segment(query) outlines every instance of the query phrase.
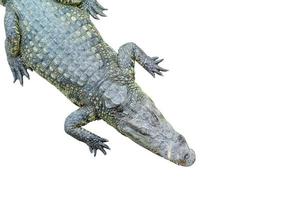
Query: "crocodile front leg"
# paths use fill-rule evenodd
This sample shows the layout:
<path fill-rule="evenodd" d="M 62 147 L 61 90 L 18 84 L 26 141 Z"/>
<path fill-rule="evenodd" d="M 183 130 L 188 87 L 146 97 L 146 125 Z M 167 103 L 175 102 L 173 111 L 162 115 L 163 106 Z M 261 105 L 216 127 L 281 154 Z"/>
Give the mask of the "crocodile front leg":
<path fill-rule="evenodd" d="M 19 79 L 21 85 L 23 85 L 23 76 L 26 76 L 29 80 L 29 75 L 26 68 L 23 63 L 21 58 L 20 51 L 20 42 L 21 38 L 20 31 L 18 23 L 18 19 L 16 14 L 12 8 L 8 7 L 6 8 L 5 19 L 5 29 L 6 35 L 5 46 L 7 57 L 8 62 L 12 72 L 14 78 L 14 82 Z"/>
<path fill-rule="evenodd" d="M 98 19 L 99 19 L 97 15 L 99 15 L 103 17 L 107 17 L 106 16 L 103 11 L 108 10 L 105 8 L 96 1 L 98 0 L 56 0 L 57 2 L 68 5 L 73 5 L 78 7 L 84 10 L 90 14 L 93 18 Z"/>
<path fill-rule="evenodd" d="M 98 149 L 103 152 L 106 156 L 106 152 L 105 149 L 111 149 L 104 143 L 109 141 L 108 140 L 100 137 L 81 127 L 91 122 L 96 120 L 96 115 L 93 108 L 91 107 L 82 107 L 72 113 L 66 118 L 65 125 L 65 132 L 80 141 L 86 143 L 89 147 L 92 154 L 93 152 L 95 157 Z"/>
<path fill-rule="evenodd" d="M 163 75 L 162 72 L 165 72 L 169 70 L 160 67 L 157 65 L 163 61 L 163 59 L 159 59 L 158 57 L 150 57 L 139 47 L 134 43 L 127 43 L 125 44 L 119 48 L 118 53 L 118 62 L 119 66 L 124 68 L 126 69 L 133 70 L 134 66 L 134 62 L 136 61 L 147 71 L 155 78 L 155 74 L 162 75 Z"/>

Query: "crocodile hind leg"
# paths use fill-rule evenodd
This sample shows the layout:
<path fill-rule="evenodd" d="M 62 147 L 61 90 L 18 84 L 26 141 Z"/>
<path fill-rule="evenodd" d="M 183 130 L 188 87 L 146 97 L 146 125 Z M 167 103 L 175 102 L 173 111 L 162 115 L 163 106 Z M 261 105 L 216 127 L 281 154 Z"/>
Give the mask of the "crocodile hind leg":
<path fill-rule="evenodd" d="M 57 2 L 68 5 L 73 5 L 78 7 L 84 10 L 90 14 L 93 18 L 98 19 L 99 19 L 97 15 L 99 15 L 103 17 L 107 17 L 106 16 L 103 11 L 108 10 L 105 8 L 96 1 L 98 0 L 56 0 Z"/>
<path fill-rule="evenodd" d="M 78 140 L 85 143 L 89 146 L 91 153 L 95 153 L 94 154 L 95 157 L 98 149 L 103 152 L 106 156 L 106 152 L 105 149 L 111 149 L 104 143 L 109 141 L 108 140 L 100 137 L 81 127 L 97 119 L 93 108 L 89 107 L 82 107 L 72 113 L 66 118 L 65 125 L 65 132 L 73 137 Z"/>
<path fill-rule="evenodd" d="M 162 72 L 165 72 L 169 70 L 160 67 L 157 65 L 163 61 L 163 59 L 159 59 L 158 57 L 150 57 L 139 47 L 134 43 L 127 43 L 125 44 L 119 48 L 118 53 L 118 60 L 119 66 L 130 70 L 133 70 L 134 67 L 134 62 L 136 61 L 147 71 L 155 78 L 155 74 L 162 75 L 163 75 Z M 133 75 L 135 73 L 132 71 Z"/>
<path fill-rule="evenodd" d="M 18 23 L 18 19 L 16 14 L 12 8 L 8 7 L 7 7 L 5 15 L 5 29 L 6 35 L 5 46 L 7 57 L 8 62 L 12 72 L 14 78 L 14 82 L 19 79 L 21 85 L 23 85 L 23 76 L 26 76 L 29 80 L 29 75 L 26 68 L 23 63 L 21 58 L 20 51 L 20 42 L 21 38 L 20 31 Z"/>

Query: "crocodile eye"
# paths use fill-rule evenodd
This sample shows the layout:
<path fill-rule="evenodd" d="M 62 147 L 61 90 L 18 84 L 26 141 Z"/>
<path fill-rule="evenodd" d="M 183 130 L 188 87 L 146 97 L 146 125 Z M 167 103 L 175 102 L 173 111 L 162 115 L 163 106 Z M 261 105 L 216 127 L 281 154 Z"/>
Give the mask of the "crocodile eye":
<path fill-rule="evenodd" d="M 122 105 L 119 105 L 115 108 L 117 112 L 123 112 L 124 110 Z"/>
<path fill-rule="evenodd" d="M 147 113 L 145 113 L 144 118 L 145 119 L 149 121 L 153 126 L 158 126 L 160 123 L 159 118 L 155 112 L 148 108 L 147 109 Z"/>

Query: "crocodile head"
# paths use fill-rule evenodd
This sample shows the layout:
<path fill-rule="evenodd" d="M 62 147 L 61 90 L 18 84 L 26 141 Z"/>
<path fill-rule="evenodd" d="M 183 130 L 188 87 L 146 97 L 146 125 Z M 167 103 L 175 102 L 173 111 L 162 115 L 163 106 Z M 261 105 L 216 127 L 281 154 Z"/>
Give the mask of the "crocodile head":
<path fill-rule="evenodd" d="M 111 102 L 115 102 L 115 109 L 112 109 L 109 115 L 111 116 L 110 121 L 115 128 L 120 132 L 138 144 L 158 155 L 179 165 L 184 166 L 191 166 L 195 161 L 195 152 L 191 149 L 189 147 L 184 137 L 173 129 L 173 128 L 164 117 L 149 97 L 139 89 L 128 91 L 125 88 L 119 89 L 115 91 L 113 97 L 120 96 L 113 101 L 110 99 L 109 103 L 105 103 L 111 107 Z M 111 95 L 103 95 L 106 96 L 113 96 Z"/>

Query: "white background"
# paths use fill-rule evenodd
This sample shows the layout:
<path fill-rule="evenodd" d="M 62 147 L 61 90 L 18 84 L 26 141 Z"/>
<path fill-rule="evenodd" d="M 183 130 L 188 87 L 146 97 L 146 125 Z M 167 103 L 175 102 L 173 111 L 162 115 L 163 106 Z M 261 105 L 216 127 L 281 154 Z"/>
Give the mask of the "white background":
<path fill-rule="evenodd" d="M 3 21 L 0 33 L 0 55 L 1 59 L 0 72 L 0 200 L 23 199 L 73 199 L 142 199 L 146 200 L 163 199 L 212 200 L 277 199 L 300 200 L 300 144 L 300 92 L 300 59 L 300 1 L 256 0 L 247 1 L 235 0 L 186 1 L 156 0 L 147 1 L 135 0 L 101 0 L 102 5 L 109 8 L 108 17 L 94 22 L 106 41 L 115 49 L 126 42 L 136 42 L 151 56 L 158 55 L 167 59 L 161 66 L 171 70 L 164 76 L 154 79 L 143 70 L 140 66 L 136 66 L 137 81 L 152 98 L 165 116 L 179 132 L 183 134 L 197 155 L 197 161 L 192 167 L 186 168 L 178 166 L 145 150 L 120 134 L 103 122 L 90 123 L 86 128 L 110 140 L 109 144 L 112 149 L 106 157 L 100 154 L 95 158 L 90 154 L 86 145 L 77 141 L 64 133 L 63 126 L 65 117 L 77 108 L 48 82 L 31 72 L 31 81 L 26 80 L 23 88 L 17 84 L 12 85 L 12 76 L 7 63 L 4 48 L 4 37 Z M 5 10 L 2 6 L 0 12 L 2 20 Z"/>

